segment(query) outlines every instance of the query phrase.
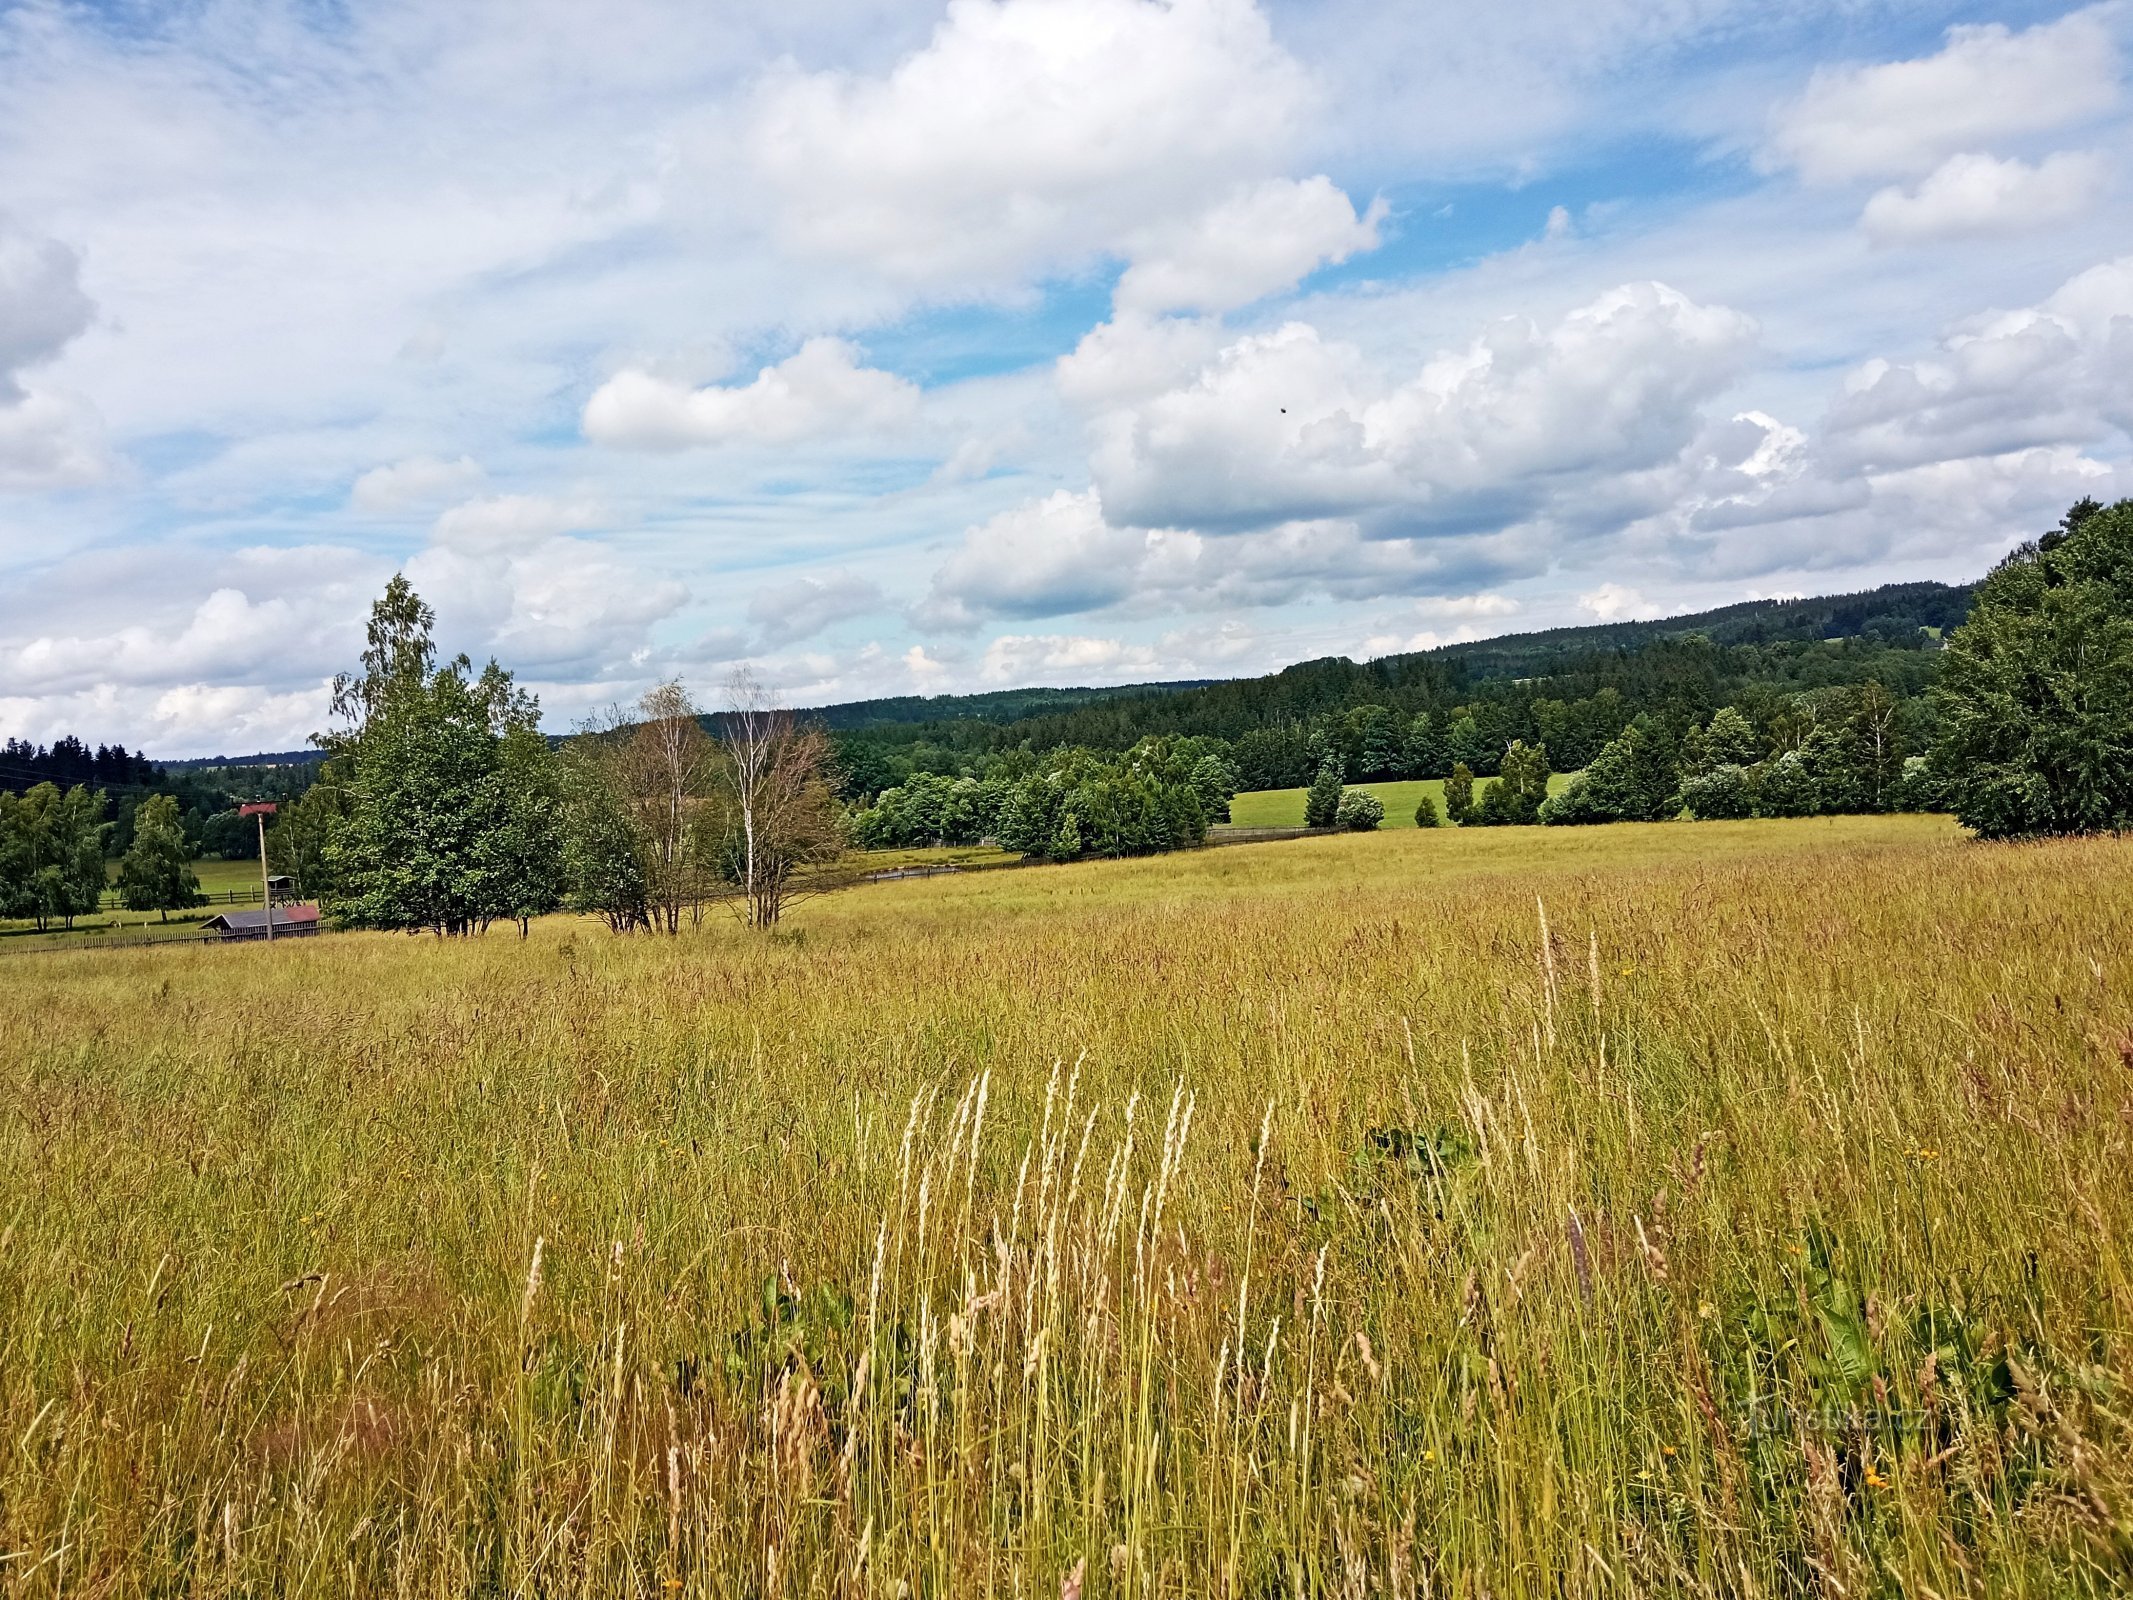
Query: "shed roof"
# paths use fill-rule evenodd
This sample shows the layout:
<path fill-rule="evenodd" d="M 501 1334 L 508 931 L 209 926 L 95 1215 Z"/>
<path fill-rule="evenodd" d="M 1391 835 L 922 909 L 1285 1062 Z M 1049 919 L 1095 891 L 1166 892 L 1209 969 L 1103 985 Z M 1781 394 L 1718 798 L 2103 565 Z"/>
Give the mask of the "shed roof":
<path fill-rule="evenodd" d="M 201 924 L 203 930 L 234 933 L 255 932 L 264 934 L 267 928 L 266 913 L 263 909 L 221 913 Z M 314 905 L 296 905 L 277 908 L 274 913 L 274 929 L 278 932 L 284 929 L 307 931 L 315 931 L 319 918 L 319 909 Z"/>

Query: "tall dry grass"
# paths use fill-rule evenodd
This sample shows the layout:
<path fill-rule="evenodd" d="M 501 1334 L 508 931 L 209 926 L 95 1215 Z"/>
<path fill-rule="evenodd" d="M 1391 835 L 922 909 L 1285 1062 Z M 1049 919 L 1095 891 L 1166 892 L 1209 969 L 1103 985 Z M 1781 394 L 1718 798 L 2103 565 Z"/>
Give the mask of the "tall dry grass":
<path fill-rule="evenodd" d="M 0 1582 L 6 1594 L 1409 1595 L 2106 1593 L 2132 1583 L 2133 848 L 2114 842 L 1981 848 L 1919 818 L 1346 838 L 853 890 L 809 905 L 786 936 L 617 940 L 582 923 L 463 946 L 367 935 L 283 946 L 44 956 L 0 975 Z"/>

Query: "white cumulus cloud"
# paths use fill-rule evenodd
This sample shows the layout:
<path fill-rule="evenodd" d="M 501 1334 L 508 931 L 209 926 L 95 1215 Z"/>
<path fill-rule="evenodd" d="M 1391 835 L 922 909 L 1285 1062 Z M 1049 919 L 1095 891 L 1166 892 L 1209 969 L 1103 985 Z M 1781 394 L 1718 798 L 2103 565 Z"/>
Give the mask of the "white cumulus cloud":
<path fill-rule="evenodd" d="M 0 489 L 25 490 L 73 487 L 97 480 L 109 470 L 98 417 L 76 397 L 29 390 L 22 381 L 25 371 L 52 362 L 88 327 L 96 309 L 80 285 L 80 257 L 57 240 L 32 235 L 0 219 Z"/>
<path fill-rule="evenodd" d="M 1624 620 L 1649 612 L 1645 598 L 1635 590 L 1617 583 L 1609 582 L 1578 596 L 1578 604 L 1601 622 Z"/>
<path fill-rule="evenodd" d="M 2081 213 L 2102 191 L 2107 173 L 2103 160 L 2092 152 L 2058 152 L 2035 164 L 1972 152 L 1952 156 L 1912 189 L 1891 185 L 1870 198 L 1860 220 L 1869 238 L 1877 245 L 1907 245 L 1954 237 L 2016 232 L 2060 223 Z"/>
<path fill-rule="evenodd" d="M 995 638 L 985 649 L 978 668 L 982 678 L 992 683 L 1017 682 L 1048 675 L 1117 680 L 1156 671 L 1160 658 L 1153 647 L 1110 638 L 1076 635 L 1005 635 Z"/>
<path fill-rule="evenodd" d="M 1697 433 L 1703 404 L 1734 380 L 1755 337 L 1755 323 L 1729 308 L 1700 305 L 1662 284 L 1635 282 L 1607 292 L 1546 329 L 1521 316 L 1496 321 L 1464 349 L 1442 353 L 1401 382 L 1379 375 L 1358 350 L 1299 322 L 1239 340 L 1220 353 L 1193 381 L 1101 419 L 1093 464 L 1104 505 L 1116 520 L 1141 525 L 1239 529 L 1301 519 L 1369 515 L 1388 533 L 1501 527 L 1592 481 L 1655 466 L 1678 454 Z"/>
<path fill-rule="evenodd" d="M 1146 229 L 1131 242 L 1132 261 L 1115 288 L 1115 305 L 1125 311 L 1227 310 L 1288 288 L 1322 264 L 1343 262 L 1356 253 L 1376 249 L 1386 208 L 1381 199 L 1359 218 L 1349 197 L 1323 175 L 1300 181 L 1276 179 L 1241 187 L 1199 215 Z"/>
<path fill-rule="evenodd" d="M 907 426 L 917 417 L 920 393 L 908 380 L 862 365 L 855 347 L 836 338 L 816 337 L 784 361 L 761 369 L 749 385 L 694 388 L 633 368 L 617 374 L 598 389 L 585 406 L 584 433 L 596 442 L 627 448 L 668 451 L 733 442 L 780 445 L 831 435 L 881 434 Z"/>
<path fill-rule="evenodd" d="M 1904 62 L 1819 68 L 1801 95 L 1778 110 L 1764 156 L 1773 164 L 1793 166 L 1811 183 L 1926 173 L 1946 157 L 2009 136 L 2037 133 L 2086 120 L 2112 108 L 2119 94 L 2116 44 L 2101 8 L 2091 8 L 2017 33 L 1998 23 L 1952 27 L 1942 51 Z"/>
<path fill-rule="evenodd" d="M 2133 255 L 2083 271 L 2037 305 L 1976 319 L 1949 332 L 1933 355 L 1911 362 L 1869 361 L 1853 373 L 1831 406 L 1825 427 L 1826 448 L 1844 466 L 1878 472 L 1970 457 L 1999 456 L 2038 447 L 2087 444 L 2133 427 Z"/>
<path fill-rule="evenodd" d="M 359 510 L 390 514 L 464 495 L 485 481 L 483 469 L 468 455 L 450 461 L 432 455 L 418 455 L 367 470 L 354 481 L 350 503 Z"/>
<path fill-rule="evenodd" d="M 859 261 L 902 281 L 948 285 L 1006 282 L 1034 267 L 1114 249 L 1132 233 L 1196 206 L 1228 183 L 1279 171 L 1312 94 L 1305 73 L 1275 42 L 1264 14 L 1249 0 L 953 0 L 930 40 L 880 76 L 784 69 L 768 77 L 757 98 L 748 140 L 753 166 L 771 191 L 785 242 L 801 252 Z"/>
<path fill-rule="evenodd" d="M 922 625 L 935 628 L 964 628 L 987 616 L 1039 616 L 1094 609 L 1116 602 L 1131 593 L 1150 541 L 1144 532 L 1110 526 L 1094 489 L 1077 493 L 1061 491 L 1003 512 L 966 531 L 962 544 L 935 575 L 931 590 L 915 612 Z"/>
<path fill-rule="evenodd" d="M 595 527 L 607 519 L 600 503 L 587 497 L 557 497 L 535 494 L 504 494 L 465 502 L 442 513 L 435 522 L 432 535 L 437 544 L 472 549 L 499 549 L 529 546 L 559 534 Z"/>

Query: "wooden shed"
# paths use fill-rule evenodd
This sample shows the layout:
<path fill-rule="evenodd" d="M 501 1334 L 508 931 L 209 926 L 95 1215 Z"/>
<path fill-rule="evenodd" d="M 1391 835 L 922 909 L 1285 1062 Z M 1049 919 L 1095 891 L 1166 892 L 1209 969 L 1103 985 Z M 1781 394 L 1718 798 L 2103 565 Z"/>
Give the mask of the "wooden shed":
<path fill-rule="evenodd" d="M 222 913 L 201 924 L 202 937 L 237 941 L 266 939 L 268 935 L 267 919 L 269 912 L 262 910 L 246 910 Z M 314 904 L 300 904 L 275 908 L 271 913 L 273 920 L 273 938 L 305 937 L 317 934 L 320 926 L 319 908 Z"/>

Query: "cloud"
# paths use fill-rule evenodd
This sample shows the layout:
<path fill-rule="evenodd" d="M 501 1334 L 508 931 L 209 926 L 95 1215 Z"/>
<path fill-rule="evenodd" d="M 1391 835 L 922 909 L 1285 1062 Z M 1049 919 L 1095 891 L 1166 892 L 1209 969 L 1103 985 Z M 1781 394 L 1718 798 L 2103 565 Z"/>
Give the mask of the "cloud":
<path fill-rule="evenodd" d="M 1854 370 L 1828 411 L 1823 445 L 1840 468 L 1880 471 L 1977 456 L 1999 456 L 2040 446 L 2090 443 L 2133 427 L 2133 255 L 2079 273 L 2037 306 L 1976 318 L 1945 335 L 1931 357 L 1901 364 L 1877 358 Z"/>
<path fill-rule="evenodd" d="M 1382 535 L 1500 528 L 1583 491 L 1595 481 L 1653 466 L 1676 456 L 1697 433 L 1703 404 L 1735 379 L 1755 338 L 1755 323 L 1729 308 L 1701 306 L 1660 283 L 1633 283 L 1610 291 L 1546 328 L 1519 316 L 1489 325 L 1466 349 L 1442 353 L 1404 381 L 1387 381 L 1354 346 L 1326 340 L 1309 324 L 1294 322 L 1229 345 L 1190 382 L 1101 418 L 1092 464 L 1106 510 L 1119 522 L 1219 531 L 1330 517 L 1366 517 Z"/>
<path fill-rule="evenodd" d="M 76 696 L 100 690 L 133 694 L 163 683 L 229 687 L 271 674 L 282 681 L 314 674 L 323 677 L 360 647 L 360 634 L 336 585 L 322 591 L 256 594 L 225 584 L 191 605 L 111 628 L 51 629 L 0 651 L 0 680 L 19 693 L 41 696 Z M 331 552 L 318 552 L 323 565 L 339 566 Z"/>
<path fill-rule="evenodd" d="M 23 491 L 81 486 L 103 477 L 109 469 L 98 417 L 79 399 L 26 389 L 23 372 L 55 360 L 89 325 L 96 309 L 80 285 L 80 256 L 60 241 L 31 235 L 0 218 L 0 489 Z"/>
<path fill-rule="evenodd" d="M 1110 679 L 1146 674 L 1157 669 L 1159 657 L 1152 646 L 1133 644 L 1117 639 L 1074 635 L 1005 635 L 995 638 L 985 649 L 979 665 L 980 677 L 991 683 L 1023 681 L 1040 676 L 1061 674 Z"/>
<path fill-rule="evenodd" d="M 1876 193 L 1867 203 L 1860 222 L 1871 241 L 1878 246 L 1917 244 L 1948 238 L 2024 231 L 2062 222 L 2082 213 L 2102 191 L 2107 173 L 2102 157 L 2090 152 L 2059 152 L 2036 164 L 1973 153 L 1953 155 L 1910 191 L 1894 185 Z"/>
<path fill-rule="evenodd" d="M 1312 93 L 1304 71 L 1275 43 L 1266 18 L 1250 0 L 954 0 L 929 42 L 880 76 L 780 69 L 759 89 L 747 138 L 753 168 L 771 192 L 782 239 L 793 251 L 851 261 L 914 285 L 1007 285 L 1031 270 L 1088 259 L 1204 201 L 1231 183 L 1276 171 L 1296 139 Z"/>
<path fill-rule="evenodd" d="M 1061 491 L 1003 512 L 966 532 L 962 545 L 935 574 L 930 592 L 915 610 L 916 620 L 930 628 L 969 628 L 983 617 L 1052 615 L 1106 606 L 1131 593 L 1149 544 L 1146 533 L 1109 526 L 1096 492 Z"/>
<path fill-rule="evenodd" d="M 832 573 L 819 577 L 805 576 L 761 590 L 751 599 L 747 613 L 756 635 L 750 654 L 781 649 L 809 639 L 834 625 L 881 609 L 885 600 L 879 584 L 851 573 Z"/>
<path fill-rule="evenodd" d="M 1061 395 L 1075 406 L 1097 407 L 1146 398 L 1192 379 L 1222 346 L 1223 332 L 1218 322 L 1210 318 L 1155 317 L 1124 311 L 1084 334 L 1073 351 L 1057 359 L 1054 376 Z"/>
<path fill-rule="evenodd" d="M 919 389 L 899 376 L 861 365 L 855 347 L 836 338 L 816 337 L 783 362 L 762 368 L 750 385 L 693 389 L 637 369 L 624 370 L 603 384 L 586 404 L 583 419 L 585 435 L 599 443 L 631 449 L 668 451 L 733 442 L 779 445 L 835 434 L 879 434 L 906 427 L 917 417 Z"/>
<path fill-rule="evenodd" d="M 1321 264 L 1343 262 L 1355 253 L 1376 249 L 1387 206 L 1380 199 L 1359 219 L 1348 196 L 1323 175 L 1300 181 L 1277 179 L 1240 187 L 1195 218 L 1145 229 L 1131 244 L 1132 261 L 1115 288 L 1114 303 L 1120 310 L 1147 313 L 1183 310 L 1223 311 L 1290 287 Z"/>
<path fill-rule="evenodd" d="M 448 461 L 432 455 L 418 455 L 367 470 L 355 480 L 350 499 L 355 509 L 376 513 L 395 513 L 463 495 L 484 481 L 484 471 L 469 455 Z"/>
<path fill-rule="evenodd" d="M 1928 57 L 1882 64 L 1820 68 L 1799 97 L 1778 109 L 1764 154 L 1768 164 L 1794 167 L 1811 183 L 1926 173 L 1948 156 L 2008 136 L 2038 133 L 2087 120 L 2113 108 L 2118 98 L 2117 46 L 2100 6 L 2016 33 L 1999 23 L 1952 27 L 1942 50 Z"/>
<path fill-rule="evenodd" d="M 439 515 L 431 532 L 436 544 L 475 550 L 490 550 L 531 545 L 560 534 L 598 526 L 608 518 L 601 504 L 587 497 L 557 497 L 534 494 L 504 494 L 461 503 Z"/>
<path fill-rule="evenodd" d="M 1534 553 L 1515 535 L 1499 541 L 1472 541 L 1455 552 L 1425 539 L 1368 539 L 1354 522 L 1332 519 L 1291 522 L 1259 531 L 1207 537 L 1190 530 L 1119 527 L 1107 522 L 1099 495 L 1062 491 L 1012 508 L 967 531 L 962 544 L 936 572 L 927 595 L 913 611 L 913 621 L 928 629 L 968 630 L 991 618 L 1031 619 L 1114 609 L 1137 612 L 1278 606 L 1316 594 L 1347 600 L 1447 590 L 1473 578 L 1531 566 Z"/>
<path fill-rule="evenodd" d="M 627 564 L 597 543 L 553 536 L 524 548 L 433 546 L 410 559 L 406 569 L 410 582 L 437 609 L 441 642 L 458 642 L 475 654 L 492 654 L 526 678 L 605 678 L 630 671 L 632 658 L 647 651 L 652 627 L 675 613 L 689 597 L 683 583 Z"/>
<path fill-rule="evenodd" d="M 33 237 L 0 220 L 0 407 L 18 404 L 26 397 L 19 378 L 23 369 L 49 362 L 87 328 L 95 309 L 79 284 L 80 257 L 57 240 Z"/>
<path fill-rule="evenodd" d="M 1616 583 L 1609 582 L 1578 596 L 1578 604 L 1601 622 L 1612 622 L 1648 613 L 1650 609 L 1643 596 L 1635 590 Z"/>
<path fill-rule="evenodd" d="M 29 491 L 76 488 L 97 482 L 110 475 L 111 463 L 100 419 L 88 407 L 68 397 L 33 391 L 10 405 L 0 405 L 0 490 Z"/>

